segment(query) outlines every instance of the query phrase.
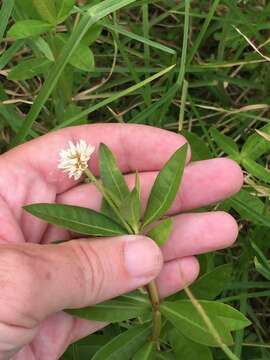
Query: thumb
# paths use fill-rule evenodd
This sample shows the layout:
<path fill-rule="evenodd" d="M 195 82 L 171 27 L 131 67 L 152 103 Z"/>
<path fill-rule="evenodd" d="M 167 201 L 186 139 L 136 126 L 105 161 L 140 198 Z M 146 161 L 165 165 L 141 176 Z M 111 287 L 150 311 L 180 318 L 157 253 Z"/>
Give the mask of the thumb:
<path fill-rule="evenodd" d="M 1 298 L 9 299 L 12 319 L 8 318 L 5 320 L 10 323 L 17 323 L 23 313 L 23 323 L 17 324 L 24 327 L 33 326 L 33 319 L 38 323 L 51 314 L 66 308 L 77 308 L 91 305 L 133 290 L 146 284 L 156 277 L 162 268 L 162 254 L 159 248 L 151 239 L 141 236 L 121 236 L 123 237 L 89 240 L 75 240 L 57 245 L 14 245 L 0 246 L 0 258 L 5 259 L 5 272 L 11 280 L 1 291 Z M 0 318 L 8 316 L 6 309 L 4 314 L 0 314 Z M 29 318 L 32 323 L 26 322 Z"/>

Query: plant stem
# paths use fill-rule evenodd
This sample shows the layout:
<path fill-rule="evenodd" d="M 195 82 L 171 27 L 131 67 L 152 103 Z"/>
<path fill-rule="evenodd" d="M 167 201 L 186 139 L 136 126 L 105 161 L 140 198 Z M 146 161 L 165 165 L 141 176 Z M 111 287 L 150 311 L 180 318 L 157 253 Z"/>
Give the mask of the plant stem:
<path fill-rule="evenodd" d="M 98 180 L 93 174 L 89 168 L 87 168 L 84 172 L 87 177 L 92 181 L 103 196 L 104 198 L 109 204 L 111 208 L 114 212 L 115 214 L 121 222 L 122 224 L 127 230 L 129 234 L 134 234 L 134 231 L 121 215 L 117 207 L 112 200 Z"/>
<path fill-rule="evenodd" d="M 159 309 L 160 301 L 157 288 L 155 281 L 151 281 L 147 286 L 147 289 L 152 308 L 153 316 L 153 323 L 152 340 L 156 345 L 158 350 L 160 350 L 159 340 L 162 326 L 161 313 Z M 134 234 L 133 229 L 129 225 L 123 218 L 120 213 L 117 207 L 112 200 L 98 180 L 93 174 L 88 167 L 84 172 L 87 177 L 92 181 L 108 203 L 126 229 L 127 229 L 129 234 Z M 135 231 L 135 235 L 139 233 L 139 231 Z"/>
<path fill-rule="evenodd" d="M 198 300 L 195 298 L 191 291 L 188 287 L 185 287 L 184 290 L 194 307 L 198 312 L 201 316 L 210 333 L 211 333 L 214 339 L 216 340 L 220 347 L 230 360 L 240 360 L 239 357 L 234 354 L 230 349 L 223 341 L 220 337 L 219 334 L 214 325 L 208 316 Z"/>
<path fill-rule="evenodd" d="M 153 281 L 147 285 L 147 288 L 149 296 L 150 301 L 152 306 L 153 316 L 153 322 L 152 341 L 157 344 L 158 351 L 160 348 L 159 339 L 161 331 L 162 322 L 161 321 L 161 314 L 159 310 L 160 301 L 155 281 Z"/>

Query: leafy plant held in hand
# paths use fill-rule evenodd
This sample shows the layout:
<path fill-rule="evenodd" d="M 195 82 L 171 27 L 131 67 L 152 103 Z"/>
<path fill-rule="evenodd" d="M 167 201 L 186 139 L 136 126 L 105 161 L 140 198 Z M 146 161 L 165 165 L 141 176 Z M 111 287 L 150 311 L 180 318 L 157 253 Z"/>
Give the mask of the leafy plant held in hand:
<path fill-rule="evenodd" d="M 182 299 L 161 302 L 155 281 L 147 285 L 146 292 L 139 290 L 112 300 L 88 308 L 67 310 L 71 314 L 85 319 L 118 323 L 129 321 L 128 329 L 112 339 L 97 351 L 93 359 L 153 359 L 161 352 L 167 350 L 164 344 L 170 343 L 176 355 L 180 349 L 194 342 L 206 360 L 213 359 L 209 347 L 220 346 L 230 359 L 237 359 L 227 347 L 233 343 L 231 331 L 244 328 L 250 323 L 241 313 L 229 306 L 209 299 L 200 301 L 196 300 L 190 290 L 186 291 L 190 299 Z M 144 215 L 141 211 L 141 193 L 139 175 L 136 173 L 134 189 L 129 190 L 124 177 L 117 165 L 116 159 L 110 149 L 104 144 L 100 144 L 99 151 L 99 165 L 100 179 L 96 178 L 87 165 L 95 148 L 80 140 L 76 145 L 69 141 L 69 148 L 60 152 L 60 158 L 59 167 L 77 180 L 84 174 L 97 188 L 101 193 L 103 197 L 101 212 L 75 206 L 55 204 L 34 204 L 25 206 L 25 210 L 47 222 L 70 230 L 82 235 L 93 236 L 113 236 L 125 234 L 145 234 L 156 242 L 160 247 L 164 244 L 170 235 L 173 225 L 172 219 L 165 216 L 171 206 L 181 185 L 187 154 L 187 144 L 178 149 L 165 164 L 158 175 L 151 190 Z M 180 345 L 174 340 L 179 332 Z M 219 283 L 218 292 L 223 291 Z"/>

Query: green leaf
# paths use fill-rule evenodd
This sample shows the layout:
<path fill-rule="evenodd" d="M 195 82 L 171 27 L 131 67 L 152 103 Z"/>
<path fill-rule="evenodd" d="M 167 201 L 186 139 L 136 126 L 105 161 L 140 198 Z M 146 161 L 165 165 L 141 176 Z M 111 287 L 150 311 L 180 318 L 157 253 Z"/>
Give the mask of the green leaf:
<path fill-rule="evenodd" d="M 236 144 L 233 139 L 228 136 L 225 135 L 220 132 L 215 128 L 212 128 L 210 131 L 213 138 L 222 150 L 234 158 L 239 158 L 239 153 L 238 148 Z"/>
<path fill-rule="evenodd" d="M 102 334 L 98 335 L 99 334 L 95 335 L 90 335 L 76 342 L 75 344 L 71 344 L 65 353 L 58 359 L 61 360 L 84 360 L 84 359 L 88 360 L 92 359 L 92 357 L 97 351 L 114 337 L 113 335 L 106 335 Z"/>
<path fill-rule="evenodd" d="M 33 1 L 31 0 L 15 0 L 16 2 L 16 7 L 19 11 L 21 13 L 24 15 L 22 18 L 36 19 L 40 19 L 41 18 L 33 5 Z"/>
<path fill-rule="evenodd" d="M 95 68 L 95 62 L 94 55 L 91 49 L 86 46 L 82 44 L 80 44 L 77 49 L 77 52 L 72 55 L 69 61 L 69 64 L 80 70 L 88 72 L 93 71 Z"/>
<path fill-rule="evenodd" d="M 23 20 L 17 22 L 12 26 L 8 32 L 8 36 L 9 36 L 16 40 L 21 39 L 38 36 L 52 29 L 52 25 L 49 23 L 43 21 L 37 20 Z"/>
<path fill-rule="evenodd" d="M 11 80 L 21 80 L 19 81 L 30 79 L 38 75 L 45 73 L 49 69 L 52 64 L 53 63 L 49 60 L 45 58 L 38 58 L 36 59 L 30 59 L 22 61 L 17 65 L 11 69 L 11 70 L 8 74 L 8 79 Z"/>
<path fill-rule="evenodd" d="M 141 214 L 141 210 L 140 197 L 137 189 L 135 187 L 132 191 L 121 204 L 120 209 L 120 211 L 125 220 L 129 223 L 136 232 L 139 231 L 139 225 Z"/>
<path fill-rule="evenodd" d="M 254 260 L 255 267 L 258 273 L 259 273 L 268 280 L 270 281 L 270 270 L 267 268 L 261 263 L 259 261 L 257 257 L 255 257 Z"/>
<path fill-rule="evenodd" d="M 202 138 L 195 133 L 190 132 L 182 129 L 181 133 L 188 141 L 191 147 L 192 151 L 192 160 L 196 161 L 201 160 L 211 159 L 212 157 L 211 151 L 209 149 L 207 145 L 206 141 L 202 140 Z"/>
<path fill-rule="evenodd" d="M 55 1 L 53 0 L 45 0 L 47 1 L 41 0 L 32 0 L 32 2 L 36 10 L 39 14 L 41 18 L 53 24 L 55 24 L 56 20 L 56 12 Z"/>
<path fill-rule="evenodd" d="M 270 226 L 270 213 L 266 210 L 263 202 L 257 197 L 250 194 L 246 190 L 241 190 L 238 194 L 226 201 L 244 218 L 253 222 L 253 223 L 265 226 L 269 228 Z"/>
<path fill-rule="evenodd" d="M 250 241 L 252 246 L 255 251 L 258 258 L 269 271 L 270 271 L 270 264 L 268 259 L 267 259 L 262 251 L 254 241 Z"/>
<path fill-rule="evenodd" d="M 154 346 L 153 342 L 147 342 L 132 358 L 132 360 L 150 360 L 152 358 Z"/>
<path fill-rule="evenodd" d="M 211 351 L 208 347 L 195 342 L 184 336 L 181 332 L 176 329 L 175 329 L 170 333 L 169 338 L 169 340 L 174 352 L 175 356 L 175 358 L 180 359 L 189 360 L 193 360 L 197 359 L 202 360 L 213 360 L 213 357 Z"/>
<path fill-rule="evenodd" d="M 201 317 L 195 309 L 188 306 L 187 310 L 184 304 L 179 302 L 169 303 L 166 302 L 162 303 L 161 310 L 164 316 L 173 324 L 175 328 L 179 331 L 185 336 L 195 342 L 203 345 L 212 346 L 218 346 L 218 343 L 216 339 L 209 330 L 205 324 Z M 216 318 L 214 324 L 219 336 L 226 345 L 232 345 L 233 341 L 230 333 L 224 326 L 220 319 Z"/>
<path fill-rule="evenodd" d="M 167 218 L 169 219 L 166 219 L 154 226 L 147 234 L 147 236 L 154 240 L 159 246 L 163 246 L 165 244 L 169 237 L 172 231 L 173 227 L 173 222 L 171 218 Z"/>
<path fill-rule="evenodd" d="M 147 312 L 151 312 L 151 308 L 148 302 L 137 301 L 128 297 L 122 296 L 121 297 L 92 306 L 86 308 L 65 310 L 70 314 L 77 317 L 89 320 L 101 321 L 113 323 L 118 322 L 124 321 L 138 317 L 143 315 L 147 313 Z"/>
<path fill-rule="evenodd" d="M 95 66 L 95 62 L 93 53 L 90 48 L 82 43 L 80 43 L 77 48 L 77 51 L 73 54 L 69 60 L 69 64 L 80 70 L 90 72 L 88 71 L 93 71 Z M 66 34 L 58 34 L 56 37 L 56 42 L 57 48 L 61 51 L 62 49 L 68 41 L 68 35 Z"/>
<path fill-rule="evenodd" d="M 120 212 L 123 217 L 131 226 L 135 233 L 138 233 L 139 231 L 140 226 L 141 210 L 140 193 L 141 189 L 140 188 L 140 184 L 139 175 L 136 173 L 135 187 L 134 188 L 121 203 L 120 206 Z"/>
<path fill-rule="evenodd" d="M 24 209 L 33 215 L 47 222 L 70 230 L 82 234 L 94 236 L 113 236 L 126 234 L 126 231 L 121 226 L 106 216 L 91 209 L 74 206 L 57 204 L 32 204 L 24 207 Z"/>
<path fill-rule="evenodd" d="M 226 328 L 231 331 L 240 330 L 252 324 L 241 312 L 230 306 L 221 302 L 213 301 L 206 301 L 202 300 L 200 303 L 204 309 L 206 313 L 215 319 L 216 317 L 220 318 Z M 193 306 L 190 302 L 190 308 Z"/>
<path fill-rule="evenodd" d="M 129 194 L 129 190 L 124 177 L 117 165 L 116 159 L 111 151 L 105 144 L 101 143 L 99 149 L 99 170 L 101 179 L 105 188 L 115 195 L 119 203 L 125 199 Z"/>
<path fill-rule="evenodd" d="M 42 37 L 37 37 L 39 38 L 35 39 L 35 44 L 41 53 L 49 60 L 53 62 L 55 61 L 55 59 L 51 49 L 49 45 Z"/>
<path fill-rule="evenodd" d="M 241 155 L 244 157 L 249 158 L 255 160 L 259 158 L 264 154 L 269 152 L 270 150 L 270 142 L 265 139 L 261 136 L 255 132 L 255 133 L 250 136 L 249 137 L 246 141 L 242 149 Z M 269 123 L 258 130 L 262 131 L 270 136 L 270 125 Z"/>
<path fill-rule="evenodd" d="M 61 23 L 66 20 L 66 19 L 69 15 L 76 2 L 76 0 L 56 0 L 57 19 L 57 24 Z"/>
<path fill-rule="evenodd" d="M 254 241 L 250 241 L 252 246 L 256 253 L 256 256 L 254 260 L 255 266 L 257 271 L 263 276 L 267 279 L 270 280 L 270 263 L 262 251 L 256 244 Z"/>
<path fill-rule="evenodd" d="M 136 170 L 135 183 L 135 188 L 137 191 L 139 199 L 141 199 L 141 186 L 139 173 Z"/>
<path fill-rule="evenodd" d="M 194 296 L 198 299 L 211 300 L 216 298 L 224 289 L 224 288 L 229 281 L 231 277 L 232 269 L 232 264 L 226 264 L 220 266 L 209 272 L 200 277 L 190 288 Z"/>
<path fill-rule="evenodd" d="M 164 166 L 161 170 L 156 179 L 150 194 L 147 205 L 144 217 L 144 226 L 148 225 L 156 220 L 161 218 L 171 206 L 174 200 L 179 189 L 183 174 L 187 153 L 188 146 L 186 144 L 177 150 Z"/>
<path fill-rule="evenodd" d="M 250 158 L 243 158 L 241 163 L 244 167 L 250 174 L 267 183 L 270 183 L 270 171 Z"/>
<path fill-rule="evenodd" d="M 116 222 L 119 223 L 119 219 L 118 217 L 112 209 L 111 207 L 105 199 L 103 197 L 102 202 L 101 209 L 101 213 L 105 214 L 107 216 L 112 219 Z"/>
<path fill-rule="evenodd" d="M 132 327 L 128 330 L 117 336 L 98 351 L 91 360 L 126 360 L 130 358 L 145 342 L 147 338 L 151 333 L 152 325 L 146 324 Z"/>
<path fill-rule="evenodd" d="M 174 302 L 163 302 L 161 306 L 161 311 L 166 318 L 185 336 L 195 342 L 209 346 L 218 346 L 219 344 L 215 337 L 208 328 L 201 316 L 189 300 L 182 300 Z M 200 304 L 215 328 L 220 339 L 227 345 L 232 345 L 233 341 L 230 331 L 241 329 L 251 324 L 245 317 L 244 315 L 228 305 L 213 301 L 199 301 Z"/>
<path fill-rule="evenodd" d="M 82 39 L 82 43 L 86 45 L 87 46 L 89 46 L 95 42 L 99 37 L 102 31 L 102 28 L 104 28 L 100 25 L 94 25 L 96 26 L 92 26 L 87 32 Z"/>
<path fill-rule="evenodd" d="M 65 111 L 63 118 L 63 120 L 65 120 L 75 115 L 80 113 L 82 111 L 82 107 L 79 106 L 71 103 L 72 104 L 69 104 Z M 78 125 L 87 124 L 87 117 L 84 117 L 80 119 L 75 125 Z"/>
<path fill-rule="evenodd" d="M 153 360 L 175 360 L 175 358 L 173 354 L 171 353 L 173 352 L 162 352 L 156 351 L 154 352 L 154 356 Z"/>

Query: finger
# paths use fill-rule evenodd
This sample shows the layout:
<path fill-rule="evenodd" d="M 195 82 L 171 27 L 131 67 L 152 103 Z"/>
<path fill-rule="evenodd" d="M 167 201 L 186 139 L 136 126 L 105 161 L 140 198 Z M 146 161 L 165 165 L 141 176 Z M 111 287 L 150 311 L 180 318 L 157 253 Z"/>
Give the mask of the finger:
<path fill-rule="evenodd" d="M 243 175 L 240 167 L 234 161 L 224 158 L 194 162 L 188 165 L 185 169 L 182 185 L 174 203 L 168 213 L 170 215 L 196 208 L 203 207 L 220 201 L 228 198 L 240 190 L 243 180 Z M 100 210 L 101 200 L 101 195 L 93 184 L 84 184 L 73 188 L 58 196 L 56 201 L 60 203 L 92 208 L 96 210 Z M 151 188 L 157 175 L 156 172 L 140 173 L 141 187 L 142 209 L 145 209 Z M 50 226 L 44 236 L 43 241 L 45 243 L 61 239 L 69 239 L 69 232 L 58 228 Z M 129 175 L 125 177 L 130 188 L 134 185 L 134 175 Z"/>
<path fill-rule="evenodd" d="M 199 264 L 198 260 L 194 257 L 185 257 L 187 258 L 178 259 L 165 263 L 163 268 L 156 280 L 156 283 L 158 287 L 158 291 L 161 298 L 167 297 L 177 292 L 182 290 L 186 286 L 188 286 L 195 281 L 199 274 Z M 106 323 L 95 322 L 84 320 L 77 318 L 73 318 L 77 320 L 77 325 L 71 335 L 74 336 L 73 341 L 76 341 L 98 330 L 107 325 Z"/>
<path fill-rule="evenodd" d="M 19 225 L 15 218 L 14 213 L 8 206 L 4 199 L 0 196 L 0 244 L 3 243 L 11 242 L 18 243 L 23 243 L 25 240 L 23 235 L 22 230 Z"/>
<path fill-rule="evenodd" d="M 188 257 L 184 258 L 171 261 L 165 263 L 163 268 L 156 280 L 156 283 L 158 287 L 158 291 L 161 298 L 167 297 L 181 290 L 195 281 L 198 276 L 199 272 L 199 264 L 198 260 L 194 257 Z M 76 325 L 71 333 L 73 341 L 76 341 L 88 335 L 89 335 L 107 325 L 108 324 L 103 323 L 84 320 L 77 318 L 73 318 L 76 319 Z"/>
<path fill-rule="evenodd" d="M 194 257 L 187 257 L 178 259 L 166 262 L 161 272 L 156 281 L 158 288 L 159 293 L 161 298 L 167 297 L 181 290 L 185 287 L 190 285 L 191 283 L 195 281 L 199 274 L 199 264 L 198 260 Z"/>
<path fill-rule="evenodd" d="M 58 312 L 45 319 L 39 327 L 35 329 L 19 328 L 8 325 L 0 325 L 0 332 L 1 336 L 0 343 L 0 353 L 3 359 L 33 359 L 33 353 L 38 355 L 40 359 L 59 359 L 70 344 L 103 328 L 108 324 L 99 322 L 80 319 L 69 315 L 63 312 Z M 13 357 L 12 357 L 15 353 L 17 354 Z"/>
<path fill-rule="evenodd" d="M 181 190 L 171 209 L 172 213 L 176 213 L 183 210 L 187 210 L 205 206 L 219 202 L 230 197 L 239 191 L 243 184 L 243 173 L 239 165 L 234 161 L 227 158 L 217 158 L 215 159 L 200 161 L 191 163 L 186 167 Z"/>
<path fill-rule="evenodd" d="M 204 206 L 218 202 L 231 196 L 240 190 L 243 182 L 243 175 L 240 167 L 232 160 L 224 158 L 216 159 L 195 162 L 188 165 L 185 169 L 183 179 L 179 193 L 170 211 L 171 214 Z M 62 203 L 77 205 L 88 207 L 98 210 L 101 204 L 101 195 L 93 184 L 84 184 L 76 187 L 62 194 L 57 197 L 57 202 Z M 141 187 L 142 206 L 145 207 L 153 184 L 158 172 L 149 172 L 147 173 L 140 173 Z M 129 175 L 125 177 L 130 188 L 134 187 L 134 175 Z"/>
<path fill-rule="evenodd" d="M 115 155 L 120 168 L 123 172 L 140 171 L 152 171 L 160 169 L 172 154 L 187 141 L 183 136 L 164 130 L 143 125 L 125 124 L 96 124 L 66 128 L 31 141 L 8 152 L 2 156 L 2 160 L 6 163 L 7 159 L 11 165 L 29 171 L 34 171 L 41 176 L 50 184 L 54 185 L 58 193 L 66 190 L 74 185 L 74 181 L 57 168 L 60 150 L 68 147 L 68 141 L 76 142 L 82 139 L 98 148 L 99 143 L 103 142 L 111 148 Z M 90 166 L 97 175 L 98 171 L 98 161 L 97 150 L 90 161 Z"/>
<path fill-rule="evenodd" d="M 163 263 L 161 251 L 152 240 L 141 236 L 123 236 L 118 238 L 100 239 L 90 241 L 80 240 L 58 245 L 0 245 L 0 276 L 2 285 L 1 292 L 0 321 L 21 327 L 32 328 L 51 314 L 67 308 L 78 308 L 101 302 L 145 285 L 158 275 Z"/>
<path fill-rule="evenodd" d="M 192 255 L 196 255 L 222 249 L 231 246 L 236 240 L 238 233 L 238 225 L 232 216 L 227 213 L 219 211 L 220 212 L 209 212 L 201 213 L 183 214 L 173 217 L 173 229 L 169 239 L 166 244 L 162 248 L 163 254 L 166 261 L 188 256 Z"/>
<path fill-rule="evenodd" d="M 2 320 L 0 320 L 0 359 L 13 359 L 13 355 L 19 351 L 23 347 L 29 344 L 37 333 L 38 329 L 37 327 L 31 328 L 27 328 L 14 326 L 14 324 L 6 323 Z M 24 351 L 23 354 L 24 355 L 30 354 L 30 351 Z M 26 356 L 20 358 L 25 359 L 30 359 Z"/>
<path fill-rule="evenodd" d="M 63 312 L 59 312 L 52 315 L 43 321 L 39 328 L 39 330 L 31 345 L 31 350 L 39 354 L 39 358 L 46 359 L 59 359 L 68 346 L 72 343 L 103 328 L 108 324 L 95 321 L 91 321 L 85 320 L 75 317 Z M 29 357 L 25 357 L 25 359 L 29 359 Z"/>
<path fill-rule="evenodd" d="M 87 336 L 100 330 L 110 324 L 108 323 L 95 321 L 91 321 L 82 319 L 75 317 L 72 318 L 75 320 L 75 325 L 71 334 L 71 339 L 70 343 L 73 343 Z"/>

